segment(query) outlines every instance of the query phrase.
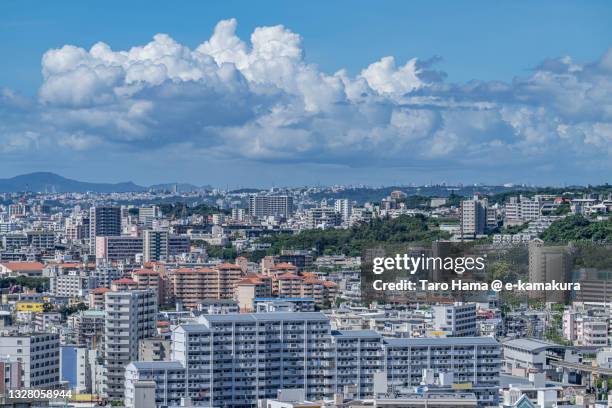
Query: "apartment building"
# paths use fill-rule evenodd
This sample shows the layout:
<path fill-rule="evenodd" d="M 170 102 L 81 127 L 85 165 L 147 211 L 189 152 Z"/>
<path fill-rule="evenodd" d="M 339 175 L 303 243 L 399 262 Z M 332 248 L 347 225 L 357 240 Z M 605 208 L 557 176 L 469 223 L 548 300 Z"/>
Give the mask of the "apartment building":
<path fill-rule="evenodd" d="M 95 289 L 98 285 L 97 279 L 88 272 L 81 270 L 67 270 L 61 269 L 50 277 L 50 290 L 53 295 L 65 297 L 87 297 L 90 290 Z"/>
<path fill-rule="evenodd" d="M 342 215 L 333 208 L 331 207 L 323 207 L 321 208 L 316 208 L 308 209 L 306 213 L 306 226 L 308 229 L 323 228 L 323 229 L 337 226 L 342 223 Z"/>
<path fill-rule="evenodd" d="M 501 352 L 499 343 L 492 337 L 461 337 L 459 338 L 423 338 L 401 339 L 385 339 L 384 343 L 385 355 L 385 369 L 390 392 L 399 392 L 420 385 L 423 378 L 423 370 L 428 370 L 433 373 L 433 380 L 439 380 L 441 374 L 452 373 L 454 383 L 470 385 L 471 389 L 475 394 L 480 405 L 491 406 L 498 404 L 499 377 L 501 362 Z M 448 390 L 452 391 L 452 386 L 448 386 Z M 443 387 L 436 387 L 442 392 Z"/>
<path fill-rule="evenodd" d="M 9 334 L 0 336 L 0 356 L 10 356 L 12 360 L 20 362 L 23 370 L 23 384 L 25 388 L 37 388 L 44 389 L 57 388 L 60 384 L 60 341 L 59 334 L 53 333 L 32 333 L 27 335 Z"/>
<path fill-rule="evenodd" d="M 6 394 L 8 390 L 22 389 L 25 387 L 24 382 L 22 364 L 8 356 L 0 357 L 0 374 L 1 372 L 3 381 L 0 381 L 0 394 Z"/>
<path fill-rule="evenodd" d="M 148 289 L 154 291 L 157 295 L 157 301 L 159 305 L 169 303 L 170 299 L 170 295 L 167 289 L 168 282 L 161 272 L 148 269 L 139 269 L 132 272 L 132 279 L 136 284 L 137 289 L 145 290 Z"/>
<path fill-rule="evenodd" d="M 473 337 L 478 335 L 477 324 L 477 312 L 475 303 L 467 303 L 457 302 L 451 305 L 437 305 L 433 306 L 433 322 L 434 330 L 439 331 L 446 332 L 448 336 L 459 337 Z"/>
<path fill-rule="evenodd" d="M 384 357 L 382 345 L 383 339 L 380 334 L 372 330 L 342 330 L 332 332 L 331 340 L 334 359 L 334 379 L 335 393 L 346 395 L 346 391 L 352 388 L 354 392 L 351 398 L 372 398 L 374 394 L 374 374 L 384 371 Z"/>
<path fill-rule="evenodd" d="M 54 248 L 56 240 L 55 232 L 46 230 L 34 230 L 27 232 L 27 240 L 29 246 L 43 250 L 49 250 Z"/>
<path fill-rule="evenodd" d="M 606 317 L 600 316 L 590 316 L 574 311 L 566 310 L 563 315 L 563 338 L 580 346 L 595 346 L 604 347 L 608 345 L 608 322 Z"/>
<path fill-rule="evenodd" d="M 72 324 L 75 334 L 75 341 L 77 346 L 84 346 L 92 349 L 100 343 L 104 334 L 104 327 L 106 316 L 104 310 L 84 310 L 71 317 Z"/>
<path fill-rule="evenodd" d="M 302 291 L 302 287 L 303 277 L 290 273 L 286 273 L 279 276 L 274 280 L 273 291 L 276 294 L 280 297 L 294 298 L 301 297 Z"/>
<path fill-rule="evenodd" d="M 509 201 L 504 206 L 504 222 L 509 225 L 535 220 L 541 216 L 541 211 L 543 204 L 541 197 L 537 196 L 531 199 L 522 195 L 518 197 L 510 197 Z"/>
<path fill-rule="evenodd" d="M 464 200 L 461 204 L 461 237 L 464 239 L 473 239 L 486 233 L 487 229 L 496 225 L 495 210 L 489 207 L 487 198 L 483 199 L 476 196 L 471 200 Z"/>
<path fill-rule="evenodd" d="M 272 296 L 272 280 L 270 277 L 263 275 L 249 275 L 237 282 L 235 289 L 235 299 L 237 300 L 240 310 L 247 312 L 255 311 L 254 300 L 257 298 L 267 298 Z"/>
<path fill-rule="evenodd" d="M 111 286 L 111 282 L 120 278 L 123 276 L 123 270 L 115 266 L 103 263 L 96 265 L 95 269 L 90 272 L 91 276 L 95 277 L 99 288 L 100 287 L 108 288 Z"/>
<path fill-rule="evenodd" d="M 217 299 L 233 299 L 234 295 L 234 291 L 237 283 L 242 279 L 243 275 L 242 269 L 239 265 L 227 263 L 216 265 L 215 270 L 217 270 L 218 280 L 218 290 Z"/>
<path fill-rule="evenodd" d="M 287 272 L 273 279 L 273 294 L 283 298 L 313 298 L 318 305 L 322 305 L 331 302 L 337 293 L 337 286 L 334 282 L 320 280 L 310 273 L 305 273 L 302 275 L 297 275 L 291 272 Z"/>
<path fill-rule="evenodd" d="M 173 333 L 173 362 L 149 363 L 146 369 L 140 368 L 138 363 L 131 363 L 126 376 L 126 396 L 130 395 L 136 381 L 164 379 L 163 385 L 158 384 L 156 390 L 157 404 L 178 405 L 182 396 L 189 396 L 194 404 L 213 406 L 249 406 L 255 404 L 257 399 L 276 398 L 279 389 L 302 388 L 307 399 L 314 400 L 332 397 L 334 390 L 333 371 L 330 351 L 331 341 L 329 320 L 321 313 L 263 313 L 257 314 L 207 315 L 202 317 L 201 323 L 181 325 Z M 179 381 L 184 375 L 185 381 Z"/>
<path fill-rule="evenodd" d="M 106 315 L 104 327 L 104 337 L 105 347 L 104 351 L 105 369 L 105 382 L 103 391 L 109 399 L 118 400 L 124 398 L 125 368 L 130 362 L 138 359 L 138 341 L 148 337 L 153 337 L 156 333 L 156 326 L 157 308 L 156 295 L 153 291 L 145 290 L 136 290 L 128 292 L 106 292 L 105 297 L 105 309 Z"/>
<path fill-rule="evenodd" d="M 156 362 L 133 362 L 126 368 L 126 406 L 132 407 L 138 384 L 144 381 L 155 381 L 155 396 L 158 406 L 178 406 L 182 398 L 190 398 L 195 405 L 236 407 L 255 405 L 258 399 L 274 399 L 279 390 L 301 390 L 306 400 L 331 399 L 335 393 L 349 392 L 353 398 L 373 398 L 374 377 L 380 375 L 386 376 L 389 393 L 400 393 L 420 385 L 423 378 L 423 370 L 428 370 L 439 391 L 455 392 L 454 384 L 469 385 L 482 406 L 496 405 L 499 384 L 500 346 L 494 338 L 469 337 L 449 338 L 387 339 L 372 330 L 332 331 L 329 318 L 320 313 L 296 312 L 290 313 L 275 312 L 269 313 L 211 315 L 201 316 L 199 322 L 180 325 L 172 333 L 172 361 Z M 453 377 L 453 381 L 439 385 L 441 378 Z"/>
<path fill-rule="evenodd" d="M 192 309 L 196 308 L 199 302 L 204 299 L 233 299 L 234 297 L 236 286 L 243 276 L 240 266 L 235 264 L 224 263 L 216 266 L 214 269 L 210 268 L 181 268 L 169 272 L 169 276 L 172 286 L 175 299 L 181 302 L 187 308 Z"/>
<path fill-rule="evenodd" d="M 111 262 L 122 261 L 134 261 L 137 255 L 143 253 L 143 240 L 141 237 L 129 236 L 99 236 L 95 238 L 96 242 L 95 246 L 96 250 L 95 254 L 97 259 L 103 259 Z"/>
<path fill-rule="evenodd" d="M 90 309 L 100 310 L 104 310 L 105 297 L 105 293 L 111 290 L 109 287 L 100 287 L 93 289 L 89 292 L 88 299 L 88 304 Z"/>
<path fill-rule="evenodd" d="M 249 214 L 254 217 L 263 218 L 270 216 L 285 217 L 290 217 L 293 213 L 293 197 L 286 195 L 253 195 L 249 197 Z"/>
<path fill-rule="evenodd" d="M 353 205 L 351 201 L 347 199 L 337 199 L 334 203 L 334 208 L 336 212 L 340 214 L 342 222 L 348 222 L 352 214 Z"/>
<path fill-rule="evenodd" d="M 159 207 L 155 205 L 151 206 L 145 207 L 140 207 L 138 210 L 138 221 L 146 228 L 151 228 L 154 220 L 155 220 L 161 217 L 161 212 Z"/>
<path fill-rule="evenodd" d="M 175 300 L 181 302 L 184 307 L 190 309 L 195 309 L 200 301 L 204 299 L 215 299 L 217 294 L 217 271 L 210 268 L 181 268 L 170 271 L 169 275 Z"/>
<path fill-rule="evenodd" d="M 159 261 L 168 259 L 168 238 L 169 234 L 168 231 L 152 230 L 145 230 L 143 233 L 143 256 L 145 262 Z"/>
<path fill-rule="evenodd" d="M 89 234 L 90 244 L 90 253 L 96 255 L 97 242 L 96 237 L 102 237 L 117 236 L 121 235 L 121 211 L 120 207 L 106 206 L 99 206 L 90 208 L 90 230 Z"/>
<path fill-rule="evenodd" d="M 540 240 L 535 240 L 529 243 L 529 281 L 537 283 L 550 282 L 555 281 L 560 283 L 569 281 L 572 264 L 572 258 L 568 247 L 564 246 L 547 246 Z M 529 292 L 529 297 L 533 299 L 545 300 L 547 302 L 564 302 L 569 298 L 569 293 L 562 291 L 553 291 L 547 292 L 534 290 Z"/>

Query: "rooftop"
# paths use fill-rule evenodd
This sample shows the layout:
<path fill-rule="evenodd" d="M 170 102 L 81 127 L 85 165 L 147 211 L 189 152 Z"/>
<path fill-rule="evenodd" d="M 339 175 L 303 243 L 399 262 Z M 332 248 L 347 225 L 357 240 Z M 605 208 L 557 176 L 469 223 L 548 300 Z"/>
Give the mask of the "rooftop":
<path fill-rule="evenodd" d="M 444 346 L 449 345 L 459 346 L 464 345 L 468 346 L 473 345 L 498 345 L 497 340 L 491 337 L 449 337 L 445 338 L 403 338 L 399 339 L 389 338 L 384 339 L 385 343 L 390 346 L 402 347 L 409 346 Z"/>
<path fill-rule="evenodd" d="M 523 338 L 517 339 L 510 340 L 503 342 L 503 345 L 517 348 L 532 352 L 543 350 L 547 348 L 563 348 L 568 347 L 559 344 L 538 339 L 528 338 Z"/>

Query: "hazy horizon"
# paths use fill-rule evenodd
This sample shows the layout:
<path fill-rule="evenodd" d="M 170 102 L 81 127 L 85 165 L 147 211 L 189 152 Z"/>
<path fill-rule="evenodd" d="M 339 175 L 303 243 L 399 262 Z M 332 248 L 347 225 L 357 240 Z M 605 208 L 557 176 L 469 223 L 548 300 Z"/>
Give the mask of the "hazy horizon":
<path fill-rule="evenodd" d="M 51 171 L 73 179 L 131 181 L 143 185 L 177 181 L 195 184 L 262 186 L 287 185 L 476 183 L 554 185 L 609 183 L 612 163 L 612 3 L 579 1 L 499 4 L 476 0 L 468 7 L 450 1 L 373 3 L 364 1 L 330 4 L 314 1 L 288 9 L 279 2 L 205 4 L 186 2 L 177 5 L 101 2 L 44 4 L 23 2 L 0 3 L 0 53 L 6 57 L 0 69 L 0 175 L 10 176 L 35 171 Z"/>

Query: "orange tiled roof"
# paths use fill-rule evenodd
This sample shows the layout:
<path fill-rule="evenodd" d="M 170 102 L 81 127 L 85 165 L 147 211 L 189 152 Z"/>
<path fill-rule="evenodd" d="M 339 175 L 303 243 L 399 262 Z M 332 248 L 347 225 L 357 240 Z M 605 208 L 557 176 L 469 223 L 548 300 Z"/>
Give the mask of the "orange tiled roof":
<path fill-rule="evenodd" d="M 135 284 L 137 283 L 133 280 L 129 278 L 120 278 L 122 279 L 115 280 L 110 283 L 117 284 Z"/>
<path fill-rule="evenodd" d="M 159 273 L 159 272 L 149 269 L 141 269 L 133 271 L 133 274 L 140 275 L 148 275 L 153 274 L 158 275 Z"/>
<path fill-rule="evenodd" d="M 289 263 L 280 263 L 273 266 L 272 269 L 280 270 L 285 269 L 296 270 L 297 268 L 297 267 Z"/>
<path fill-rule="evenodd" d="M 91 293 L 96 294 L 102 294 L 107 292 L 111 290 L 111 289 L 104 287 L 98 287 L 100 288 L 96 288 L 92 290 L 91 289 Z"/>
<path fill-rule="evenodd" d="M 202 268 L 198 268 L 194 271 L 201 273 L 213 273 L 217 272 L 213 269 L 204 267 Z"/>
<path fill-rule="evenodd" d="M 255 285 L 260 284 L 263 282 L 261 280 L 255 277 L 247 277 L 237 282 L 237 285 Z"/>
<path fill-rule="evenodd" d="M 235 264 L 225 263 L 223 263 L 216 266 L 217 269 L 240 269 L 240 266 Z"/>
<path fill-rule="evenodd" d="M 301 277 L 296 275 L 289 272 L 287 272 L 277 277 L 278 280 L 299 280 L 303 279 Z"/>
<path fill-rule="evenodd" d="M 25 271 L 30 270 L 41 270 L 45 267 L 42 263 L 38 262 L 9 262 L 7 263 L 3 263 L 4 266 L 9 269 L 14 271 L 17 270 L 21 270 Z"/>
<path fill-rule="evenodd" d="M 77 263 L 63 263 L 59 265 L 64 268 L 77 268 L 81 266 L 81 264 Z"/>

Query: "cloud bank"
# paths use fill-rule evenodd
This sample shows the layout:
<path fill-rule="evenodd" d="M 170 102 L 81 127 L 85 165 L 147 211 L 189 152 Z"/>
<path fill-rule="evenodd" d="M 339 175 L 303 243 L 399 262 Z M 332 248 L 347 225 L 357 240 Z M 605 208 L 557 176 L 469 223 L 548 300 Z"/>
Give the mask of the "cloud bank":
<path fill-rule="evenodd" d="M 149 151 L 182 150 L 203 158 L 242 160 L 270 163 L 303 163 L 336 164 L 357 167 L 409 167 L 430 168 L 450 164 L 471 169 L 524 168 L 555 168 L 572 163 L 594 166 L 604 172 L 612 170 L 612 48 L 596 61 L 580 64 L 567 57 L 545 60 L 527 75 L 508 82 L 474 80 L 464 84 L 446 82 L 446 74 L 436 69 L 437 59 L 400 62 L 388 55 L 364 68 L 355 76 L 343 70 L 327 74 L 305 59 L 301 36 L 282 26 L 255 28 L 248 42 L 236 36 L 236 19 L 219 21 L 211 37 L 193 50 L 160 33 L 148 44 L 116 52 L 101 41 L 88 50 L 70 45 L 47 51 L 42 58 L 43 82 L 36 100 L 27 99 L 10 90 L 0 89 L 0 156 L 33 153 L 122 151 L 140 155 Z"/>

